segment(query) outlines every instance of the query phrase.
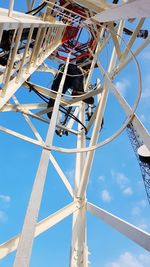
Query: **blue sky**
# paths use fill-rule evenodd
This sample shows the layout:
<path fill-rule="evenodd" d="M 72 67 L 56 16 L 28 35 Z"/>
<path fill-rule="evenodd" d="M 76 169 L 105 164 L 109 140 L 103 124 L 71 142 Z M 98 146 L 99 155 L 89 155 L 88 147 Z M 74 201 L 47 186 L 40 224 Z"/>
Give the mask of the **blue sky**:
<path fill-rule="evenodd" d="M 126 132 L 123 132 L 116 140 L 96 151 L 87 194 L 88 200 L 114 214 L 147 231 L 150 231 L 150 208 L 147 199 L 139 167 Z M 41 154 L 41 148 L 25 142 L 14 137 L 0 132 L 0 144 L 1 148 L 0 163 L 0 244 L 19 233 L 21 230 L 29 197 Z M 89 258 L 92 267 L 148 267 L 150 260 L 150 254 L 138 246 L 110 227 L 88 213 L 87 216 L 87 233 L 88 245 L 90 253 Z M 72 221 L 70 216 L 37 238 L 34 243 L 30 267 L 49 267 L 47 266 L 64 267 L 69 266 L 69 255 L 71 236 L 71 227 Z M 40 220 L 71 202 L 71 199 L 67 191 L 64 187 L 52 165 L 50 163 L 49 166 L 39 218 Z M 150 94 L 149 86 L 150 82 L 149 64 L 150 58 L 150 47 L 147 47 L 138 57 L 142 74 L 143 92 L 137 112 L 146 128 L 150 131 L 150 114 L 149 110 Z M 118 128 L 124 120 L 124 115 L 113 96 L 110 94 L 105 115 L 105 121 L 103 129 L 101 133 L 100 140 L 107 137 Z M 134 64 L 132 63 L 119 74 L 115 80 L 117 87 L 129 102 L 133 102 L 137 86 L 137 77 Z M 30 130 L 22 117 L 20 113 L 0 113 L 0 124 L 16 131 L 32 136 Z M 61 153 L 55 152 L 53 153 L 71 183 L 73 183 L 75 158 L 74 154 L 67 155 Z M 22 89 L 15 95 L 25 103 L 38 100 L 31 91 L 30 94 Z M 43 74 L 35 74 L 33 78 L 38 84 L 48 85 L 53 76 Z M 71 145 L 75 140 L 73 136 L 59 138 L 55 136 L 55 144 L 66 147 Z M 1 267 L 12 267 L 15 253 L 14 252 L 0 262 Z M 32 120 L 43 137 L 46 135 L 47 126 L 39 122 Z M 15 8 L 18 10 L 25 10 L 25 5 L 18 0 L 15 0 Z M 7 7 L 8 1 L 0 1 L 1 7 Z M 102 65 L 106 63 L 104 60 L 106 51 L 105 49 L 102 59 Z M 108 46 L 108 52 L 110 53 L 111 42 Z M 144 26 L 149 27 L 149 20 Z M 95 75 L 99 75 L 97 71 Z"/>

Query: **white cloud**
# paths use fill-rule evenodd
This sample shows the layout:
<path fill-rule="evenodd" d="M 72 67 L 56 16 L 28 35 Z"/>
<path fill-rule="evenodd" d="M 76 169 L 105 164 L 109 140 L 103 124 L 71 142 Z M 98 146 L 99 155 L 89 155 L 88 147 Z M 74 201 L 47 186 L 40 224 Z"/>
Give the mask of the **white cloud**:
<path fill-rule="evenodd" d="M 133 191 L 131 187 L 128 187 L 124 189 L 123 192 L 124 195 L 129 196 L 133 195 Z"/>
<path fill-rule="evenodd" d="M 143 220 L 137 224 L 137 227 L 145 231 L 148 231 L 149 230 L 149 226 L 147 222 Z"/>
<path fill-rule="evenodd" d="M 140 180 L 138 180 L 137 184 L 140 189 L 142 185 L 143 187 L 143 182 L 140 178 Z"/>
<path fill-rule="evenodd" d="M 103 182 L 105 179 L 106 178 L 102 175 L 98 177 L 98 180 Z"/>
<path fill-rule="evenodd" d="M 150 51 L 146 51 L 142 53 L 142 57 L 144 60 L 148 60 L 149 62 L 150 58 Z"/>
<path fill-rule="evenodd" d="M 146 200 L 140 200 L 138 203 L 138 204 L 141 208 L 145 208 L 147 205 L 147 204 Z"/>
<path fill-rule="evenodd" d="M 124 96 L 125 96 L 128 88 L 129 88 L 130 84 L 130 82 L 128 80 L 124 79 L 120 81 L 117 81 L 115 84 L 117 88 L 118 91 Z"/>
<path fill-rule="evenodd" d="M 101 193 L 101 199 L 105 202 L 111 202 L 112 198 L 108 190 L 103 190 Z"/>
<path fill-rule="evenodd" d="M 11 200 L 10 196 L 6 195 L 0 194 L 0 201 L 7 203 L 9 203 Z"/>
<path fill-rule="evenodd" d="M 0 222 L 6 222 L 8 218 L 6 213 L 0 210 Z"/>
<path fill-rule="evenodd" d="M 146 118 L 144 114 L 141 114 L 140 117 L 140 119 L 143 123 L 146 122 Z"/>
<path fill-rule="evenodd" d="M 143 200 L 141 200 L 136 203 L 135 204 L 134 208 L 132 210 L 132 215 L 137 215 L 138 217 L 141 213 L 143 208 L 144 208 L 147 206 L 147 202 L 146 201 L 142 199 Z"/>
<path fill-rule="evenodd" d="M 141 209 L 137 206 L 135 206 L 132 210 L 132 215 L 140 215 L 141 213 Z"/>
<path fill-rule="evenodd" d="M 72 169 L 68 169 L 65 174 L 66 174 L 66 176 L 73 187 L 74 185 L 75 171 L 73 167 Z"/>
<path fill-rule="evenodd" d="M 150 75 L 148 75 L 145 77 L 144 78 L 142 89 L 143 91 L 142 92 L 141 99 L 144 101 L 149 101 L 150 97 Z"/>
<path fill-rule="evenodd" d="M 150 261 L 150 255 L 146 253 L 144 254 L 134 255 L 129 252 L 125 252 L 124 254 L 120 255 L 118 259 L 116 261 L 110 262 L 106 264 L 106 267 L 149 267 Z"/>
<path fill-rule="evenodd" d="M 150 262 L 150 254 L 141 254 L 140 253 L 139 258 L 145 265 L 143 266 L 147 265 L 147 267 Z"/>
<path fill-rule="evenodd" d="M 150 123 L 150 119 L 149 106 L 150 98 L 149 96 L 148 101 L 146 99 L 145 102 L 147 101 L 147 105 L 148 104 L 144 111 L 145 112 L 145 116 L 144 114 L 141 114 L 139 117 L 141 121 L 144 125 L 148 125 Z"/>
<path fill-rule="evenodd" d="M 111 173 L 112 177 L 114 178 L 116 182 L 119 186 L 121 189 L 125 189 L 128 185 L 129 184 L 129 180 L 125 174 L 120 172 L 117 172 L 112 170 Z"/>
<path fill-rule="evenodd" d="M 130 185 L 130 181 L 127 176 L 123 173 L 121 172 L 117 172 L 113 170 L 111 170 L 111 174 L 117 184 L 121 190 L 123 194 L 123 195 L 128 196 L 129 196 L 133 195 L 133 191 L 131 187 L 128 185 Z"/>
<path fill-rule="evenodd" d="M 133 215 L 136 226 L 140 228 L 141 229 L 146 230 L 144 231 L 149 231 L 150 227 L 150 224 L 148 219 L 143 217 L 143 214 L 145 213 L 142 213 L 144 208 L 148 207 L 146 206 L 148 205 L 146 200 L 143 199 L 135 203 L 135 205 L 132 209 L 132 215 Z"/>
<path fill-rule="evenodd" d="M 150 96 L 150 88 L 145 88 L 143 91 L 142 95 L 141 96 L 142 99 L 145 100 L 149 100 Z"/>

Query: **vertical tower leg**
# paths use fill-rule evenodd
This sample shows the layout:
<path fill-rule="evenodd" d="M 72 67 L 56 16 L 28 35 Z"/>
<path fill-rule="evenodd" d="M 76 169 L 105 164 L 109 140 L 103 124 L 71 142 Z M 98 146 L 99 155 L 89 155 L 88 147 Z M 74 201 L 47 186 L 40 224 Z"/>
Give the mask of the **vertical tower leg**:
<path fill-rule="evenodd" d="M 92 151 L 87 153 L 86 161 L 85 158 L 85 154 L 77 154 L 76 167 L 76 175 L 75 179 L 76 185 L 75 189 L 76 191 L 76 196 L 82 201 L 83 205 L 80 210 L 74 213 L 73 218 L 72 241 L 71 254 L 70 267 L 88 267 L 88 259 L 87 255 L 88 255 L 86 243 L 86 214 L 86 210 L 85 195 L 89 177 L 94 155 L 94 151 Z M 108 92 L 108 87 L 107 82 L 104 87 L 99 105 L 97 116 L 91 139 L 90 145 L 96 144 L 101 123 L 106 104 Z M 112 68 L 115 66 L 117 54 L 114 48 L 112 55 L 110 63 L 108 70 L 108 73 L 111 73 Z M 85 136 L 82 135 L 78 137 L 78 147 L 82 148 L 85 144 Z M 123 28 L 123 22 L 121 22 L 119 27 L 118 32 L 121 33 Z M 84 252 L 86 248 L 86 253 Z M 83 117 L 83 113 L 82 114 Z"/>
<path fill-rule="evenodd" d="M 71 253 L 70 260 L 70 267 L 88 267 L 87 251 L 86 238 L 86 202 L 85 197 L 80 201 L 82 201 L 81 208 L 73 214 L 72 233 Z M 82 170 L 84 165 L 85 159 L 85 153 L 78 153 L 76 157 L 76 162 L 75 183 L 75 197 L 78 190 L 81 178 Z M 80 134 L 78 135 L 77 146 L 79 148 L 83 148 L 85 145 L 85 134 L 84 130 L 81 130 Z M 79 119 L 84 123 L 85 105 L 86 104 L 82 104 L 79 115 Z"/>

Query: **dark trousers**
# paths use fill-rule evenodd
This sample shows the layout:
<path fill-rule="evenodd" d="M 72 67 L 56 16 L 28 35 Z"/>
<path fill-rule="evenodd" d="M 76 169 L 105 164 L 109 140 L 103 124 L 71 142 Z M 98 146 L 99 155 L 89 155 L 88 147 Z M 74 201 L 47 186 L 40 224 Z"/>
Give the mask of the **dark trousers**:
<path fill-rule="evenodd" d="M 78 92 L 84 92 L 83 80 L 83 76 L 81 71 L 75 65 L 71 64 L 69 64 L 66 78 L 64 84 L 62 92 L 64 95 L 70 87 L 73 90 L 72 95 L 77 91 Z M 62 77 L 63 73 L 59 72 L 55 78 L 52 85 L 51 89 L 56 92 L 58 92 L 59 87 Z M 55 101 L 54 99 L 50 99 L 47 108 L 53 107 Z M 52 112 L 47 113 L 47 115 L 50 119 L 51 118 Z M 61 72 L 61 68 L 60 66 L 60 70 Z"/>

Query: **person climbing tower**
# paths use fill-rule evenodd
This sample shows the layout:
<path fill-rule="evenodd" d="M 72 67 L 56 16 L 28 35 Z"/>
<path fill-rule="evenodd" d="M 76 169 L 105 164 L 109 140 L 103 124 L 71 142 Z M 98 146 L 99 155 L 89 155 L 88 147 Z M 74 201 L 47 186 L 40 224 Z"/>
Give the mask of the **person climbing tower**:
<path fill-rule="evenodd" d="M 69 88 L 72 89 L 72 96 L 79 96 L 84 94 L 84 71 L 76 65 L 70 63 L 68 66 L 67 74 L 65 80 L 63 88 L 62 93 L 65 94 Z M 58 72 L 55 77 L 52 85 L 51 90 L 58 92 L 59 87 L 63 74 L 65 66 L 66 65 L 62 64 L 60 66 L 59 64 Z M 83 100 L 83 101 L 88 104 L 91 104 L 91 106 L 94 102 L 94 98 L 92 97 L 88 98 Z M 51 98 L 50 99 L 47 108 L 53 107 L 54 105 L 55 100 Z M 51 111 L 47 113 L 48 118 L 51 118 L 52 112 L 53 111 Z"/>

